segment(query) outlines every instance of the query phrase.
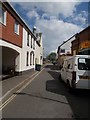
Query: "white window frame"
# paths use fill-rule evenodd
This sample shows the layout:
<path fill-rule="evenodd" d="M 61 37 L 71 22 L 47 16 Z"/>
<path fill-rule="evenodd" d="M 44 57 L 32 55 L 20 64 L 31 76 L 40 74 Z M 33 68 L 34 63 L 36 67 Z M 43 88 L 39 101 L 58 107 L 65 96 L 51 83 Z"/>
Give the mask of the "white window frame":
<path fill-rule="evenodd" d="M 31 34 L 31 48 L 33 48 L 33 36 Z"/>
<path fill-rule="evenodd" d="M 27 33 L 27 46 L 29 46 L 29 35 L 30 35 L 28 31 Z"/>
<path fill-rule="evenodd" d="M 27 50 L 26 57 L 26 66 L 29 66 L 29 52 Z"/>
<path fill-rule="evenodd" d="M 15 21 L 14 27 L 14 31 L 18 36 L 19 34 L 19 25 L 18 21 Z"/>
<path fill-rule="evenodd" d="M 0 23 L 1 23 L 6 26 L 6 13 L 7 13 L 5 9 L 2 9 L 1 5 L 0 8 L 0 13 L 1 11 L 0 15 L 1 13 Z"/>
<path fill-rule="evenodd" d="M 35 39 L 33 39 L 33 49 L 35 49 Z"/>

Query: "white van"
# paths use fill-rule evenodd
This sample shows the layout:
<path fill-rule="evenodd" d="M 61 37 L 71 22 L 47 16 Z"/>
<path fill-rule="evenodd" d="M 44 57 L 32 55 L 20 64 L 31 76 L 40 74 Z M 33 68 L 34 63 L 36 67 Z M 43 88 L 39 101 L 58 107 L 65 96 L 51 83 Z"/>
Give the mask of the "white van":
<path fill-rule="evenodd" d="M 70 58 L 64 60 L 64 63 L 62 69 L 61 68 L 59 79 L 63 80 L 67 85 L 68 86 L 71 88 L 75 88 L 86 89 L 90 89 L 90 55 L 77 55 L 73 56 Z"/>

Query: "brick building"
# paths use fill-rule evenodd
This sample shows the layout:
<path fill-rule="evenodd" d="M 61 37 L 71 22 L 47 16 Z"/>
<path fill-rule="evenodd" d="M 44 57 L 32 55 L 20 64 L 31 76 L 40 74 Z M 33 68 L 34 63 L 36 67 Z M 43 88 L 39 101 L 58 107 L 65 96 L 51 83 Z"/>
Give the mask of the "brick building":
<path fill-rule="evenodd" d="M 77 34 L 74 41 L 72 41 L 72 45 L 71 49 L 72 51 L 72 55 L 79 54 L 83 54 L 84 56 L 84 54 L 88 55 L 90 52 L 90 26 L 89 26 L 83 30 L 79 33 L 77 33 Z"/>

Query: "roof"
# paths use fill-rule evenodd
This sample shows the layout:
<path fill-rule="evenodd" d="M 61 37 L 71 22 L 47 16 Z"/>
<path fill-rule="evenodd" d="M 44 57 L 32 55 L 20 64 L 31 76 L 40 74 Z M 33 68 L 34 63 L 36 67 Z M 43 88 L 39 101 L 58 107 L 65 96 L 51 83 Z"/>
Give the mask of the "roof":
<path fill-rule="evenodd" d="M 89 29 L 90 29 L 90 25 L 78 33 L 80 34 L 85 31 Z"/>
<path fill-rule="evenodd" d="M 74 34 L 74 35 L 64 42 L 59 46 L 58 47 L 57 53 L 59 53 L 60 47 L 70 40 L 75 36 L 78 34 Z"/>
<path fill-rule="evenodd" d="M 87 27 L 78 33 L 77 32 L 76 38 L 81 34 L 83 34 L 84 31 L 88 30 L 88 34 L 89 34 L 90 28 L 90 26 Z M 76 39 L 72 41 L 71 43 L 75 42 L 76 40 Z"/>
<path fill-rule="evenodd" d="M 21 25 L 23 25 L 26 29 L 28 29 L 29 32 L 33 35 L 33 37 L 35 37 L 36 38 L 36 36 L 34 34 L 30 29 L 24 20 L 21 17 L 13 7 L 7 0 L 4 0 L 4 2 L 1 3 L 5 6 L 8 10 L 15 17 L 14 14 L 18 17 L 16 19 L 21 23 Z M 15 13 L 13 14 L 13 13 Z"/>
<path fill-rule="evenodd" d="M 70 40 L 75 36 L 78 34 L 74 34 L 74 35 L 64 42 L 60 45 L 60 47 L 64 44 Z"/>

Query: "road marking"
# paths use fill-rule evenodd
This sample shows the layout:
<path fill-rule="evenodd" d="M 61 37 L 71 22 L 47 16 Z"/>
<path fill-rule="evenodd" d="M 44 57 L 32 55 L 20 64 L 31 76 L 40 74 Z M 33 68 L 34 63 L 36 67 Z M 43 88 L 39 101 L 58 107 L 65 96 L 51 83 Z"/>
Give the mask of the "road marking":
<path fill-rule="evenodd" d="M 16 96 L 17 95 L 12 95 L 11 97 L 0 106 L 0 111 L 13 100 Z"/>
<path fill-rule="evenodd" d="M 18 87 L 26 81 L 38 73 L 38 71 L 32 75 L 28 78 L 26 79 L 16 86 L 4 94 L 5 95 L 1 97 L 0 100 L 0 101 L 5 98 L 8 94 Z"/>
<path fill-rule="evenodd" d="M 35 76 L 28 82 L 24 85 L 18 90 L 17 89 L 16 93 L 19 92 L 20 92 L 25 88 L 38 76 L 44 69 L 44 68 Z M 15 95 L 17 94 L 13 95 L 0 106 L 0 111 L 8 105 L 17 95 Z"/>
<path fill-rule="evenodd" d="M 48 71 L 56 72 L 60 72 L 60 70 L 50 70 Z"/>

